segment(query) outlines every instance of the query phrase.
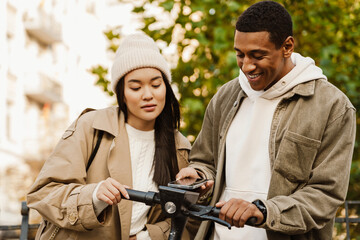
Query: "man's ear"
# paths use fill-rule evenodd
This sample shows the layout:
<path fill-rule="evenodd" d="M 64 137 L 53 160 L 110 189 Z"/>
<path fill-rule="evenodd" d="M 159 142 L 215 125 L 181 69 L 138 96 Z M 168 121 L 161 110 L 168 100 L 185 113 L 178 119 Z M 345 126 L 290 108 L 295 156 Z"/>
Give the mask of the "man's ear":
<path fill-rule="evenodd" d="M 282 46 L 283 52 L 284 59 L 285 58 L 289 58 L 293 52 L 294 50 L 294 38 L 292 36 L 288 36 L 284 42 Z"/>

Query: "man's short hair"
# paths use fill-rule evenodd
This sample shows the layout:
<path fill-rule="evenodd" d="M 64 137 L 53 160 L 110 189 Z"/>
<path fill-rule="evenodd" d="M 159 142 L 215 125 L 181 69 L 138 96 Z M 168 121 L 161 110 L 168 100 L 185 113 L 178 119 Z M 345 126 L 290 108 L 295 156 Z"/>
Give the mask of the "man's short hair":
<path fill-rule="evenodd" d="M 288 36 L 293 36 L 293 31 L 292 20 L 290 15 L 286 9 L 283 6 L 276 2 L 270 1 L 262 1 L 252 5 L 240 15 L 236 23 L 236 30 L 240 32 L 255 32 L 266 31 L 270 33 L 270 41 L 275 44 L 276 48 L 280 48 L 282 44 Z"/>

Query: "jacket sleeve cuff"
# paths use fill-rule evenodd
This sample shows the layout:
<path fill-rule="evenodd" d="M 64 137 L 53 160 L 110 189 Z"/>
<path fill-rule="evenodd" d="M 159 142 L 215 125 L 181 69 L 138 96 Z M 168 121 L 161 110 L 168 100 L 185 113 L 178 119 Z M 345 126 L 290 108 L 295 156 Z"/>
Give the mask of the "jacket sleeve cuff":
<path fill-rule="evenodd" d="M 98 184 L 90 184 L 86 185 L 81 188 L 77 198 L 77 202 L 76 206 L 78 210 L 77 215 L 80 216 L 79 222 L 83 227 L 84 229 L 88 230 L 96 228 L 101 227 L 108 223 L 112 212 L 110 207 L 107 208 L 103 218 L 104 221 L 101 222 L 99 221 L 94 209 L 92 199 L 92 195 L 97 185 Z M 69 217 L 69 213 L 68 211 L 68 215 Z"/>
<path fill-rule="evenodd" d="M 267 217 L 266 222 L 257 227 L 261 227 L 264 228 L 268 230 L 280 230 L 280 211 L 275 204 L 270 201 L 265 201 L 260 199 L 264 204 L 267 210 Z"/>
<path fill-rule="evenodd" d="M 165 240 L 169 238 L 168 237 L 170 230 L 170 219 L 166 219 L 165 221 L 162 221 L 155 224 L 146 224 L 146 227 L 150 236 L 151 239 L 161 239 Z"/>

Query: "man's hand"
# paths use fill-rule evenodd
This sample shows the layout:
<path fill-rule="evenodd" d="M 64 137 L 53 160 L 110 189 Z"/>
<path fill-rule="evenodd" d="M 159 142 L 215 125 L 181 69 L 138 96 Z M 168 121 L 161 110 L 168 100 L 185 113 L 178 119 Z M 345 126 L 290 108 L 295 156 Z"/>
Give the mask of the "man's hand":
<path fill-rule="evenodd" d="M 185 167 L 187 168 L 182 168 L 176 176 L 176 180 L 187 178 L 197 178 L 201 177 L 195 169 L 191 167 Z M 206 182 L 201 186 L 199 192 L 201 197 L 203 195 L 211 189 L 214 184 L 214 180 L 210 180 Z"/>
<path fill-rule="evenodd" d="M 114 205 L 120 202 L 121 200 L 121 193 L 125 198 L 129 199 L 129 197 L 125 187 L 130 188 L 126 186 L 121 184 L 114 179 L 109 177 L 103 182 L 101 184 L 98 190 L 97 189 L 96 197 L 100 200 L 105 202 L 110 205 Z"/>
<path fill-rule="evenodd" d="M 223 201 L 218 202 L 215 206 L 221 208 L 219 216 L 220 219 L 224 220 L 234 226 L 239 227 L 244 227 L 245 223 L 250 217 L 254 217 L 258 218 L 256 224 L 260 224 L 263 221 L 264 217 L 262 213 L 260 211 L 255 205 L 250 202 L 240 199 L 235 199 L 233 198 L 228 201 L 227 202 Z"/>

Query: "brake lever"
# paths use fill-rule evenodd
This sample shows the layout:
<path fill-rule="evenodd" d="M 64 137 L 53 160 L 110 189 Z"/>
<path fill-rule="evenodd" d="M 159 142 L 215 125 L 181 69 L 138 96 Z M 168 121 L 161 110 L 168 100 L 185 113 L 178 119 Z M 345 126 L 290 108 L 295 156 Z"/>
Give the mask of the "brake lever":
<path fill-rule="evenodd" d="M 189 205 L 189 210 L 183 212 L 184 215 L 199 219 L 200 220 L 210 220 L 218 223 L 222 225 L 228 227 L 226 228 L 231 229 L 231 225 L 227 222 L 218 218 L 219 217 L 213 216 L 215 207 L 209 206 L 204 206 L 195 204 L 190 206 Z"/>
<path fill-rule="evenodd" d="M 231 229 L 231 225 L 227 222 L 220 219 L 218 217 L 220 213 L 220 208 L 218 208 L 210 206 L 206 206 L 194 204 L 194 205 L 189 206 L 189 216 L 192 216 L 196 218 L 210 220 L 214 221 Z M 245 224 L 251 226 L 255 226 L 257 221 L 257 217 L 250 217 Z"/>
<path fill-rule="evenodd" d="M 189 210 L 181 212 L 186 216 L 201 220 L 201 221 L 208 220 L 216 222 L 222 225 L 228 227 L 226 228 L 231 229 L 231 225 L 227 222 L 216 217 L 209 215 L 208 216 L 206 212 L 200 213 L 196 211 L 190 211 Z"/>

